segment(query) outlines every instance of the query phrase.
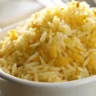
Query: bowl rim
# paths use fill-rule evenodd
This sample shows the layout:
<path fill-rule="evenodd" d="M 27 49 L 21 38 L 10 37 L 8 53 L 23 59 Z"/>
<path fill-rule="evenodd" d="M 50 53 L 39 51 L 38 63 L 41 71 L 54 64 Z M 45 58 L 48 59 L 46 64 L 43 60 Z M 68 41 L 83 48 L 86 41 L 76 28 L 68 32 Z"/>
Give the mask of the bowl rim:
<path fill-rule="evenodd" d="M 83 85 L 94 82 L 96 82 L 96 75 L 89 77 L 77 80 L 62 82 L 51 83 L 43 82 L 39 82 L 31 81 L 23 79 L 16 77 L 4 72 L 1 70 L 0 71 L 0 77 L 8 81 L 13 83 L 20 84 L 27 86 L 34 87 L 41 87 L 39 88 L 44 87 L 52 87 L 50 88 L 55 87 L 59 86 L 57 87 L 69 88 L 78 86 Z"/>
<path fill-rule="evenodd" d="M 58 86 L 59 88 L 59 86 L 64 88 L 68 88 L 77 86 L 85 84 L 91 83 L 96 81 L 96 75 L 84 78 L 77 80 L 70 81 L 60 82 L 51 83 L 45 82 L 38 82 L 26 80 L 13 76 L 3 71 L 2 70 L 1 68 L 0 71 L 0 77 L 11 82 L 20 84 L 30 86 L 32 87 L 33 86 L 42 88 L 40 87 L 53 87 Z M 5 33 L 11 29 L 14 28 L 19 24 L 21 23 L 19 21 L 19 23 L 16 23 L 4 28 L 0 31 L 0 35 L 3 31 Z M 23 22 L 25 21 L 22 21 L 21 24 Z"/>

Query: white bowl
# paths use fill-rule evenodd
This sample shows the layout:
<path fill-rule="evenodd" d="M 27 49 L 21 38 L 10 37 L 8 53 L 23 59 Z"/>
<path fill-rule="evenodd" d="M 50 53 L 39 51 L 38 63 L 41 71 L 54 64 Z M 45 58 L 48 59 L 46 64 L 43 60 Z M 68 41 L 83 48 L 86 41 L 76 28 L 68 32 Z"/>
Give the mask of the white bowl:
<path fill-rule="evenodd" d="M 54 83 L 45 83 L 37 82 L 29 81 L 17 78 L 6 73 L 1 70 L 0 71 L 0 77 L 1 77 L 11 82 L 9 84 L 7 81 L 1 80 L 0 85 L 1 89 L 5 96 L 96 96 L 96 76 L 94 76 L 86 78 L 80 80 L 76 80 L 68 82 Z M 13 25 L 8 27 L 4 29 L 0 32 L 0 39 L 1 39 L 6 35 L 7 31 L 17 26 L 17 24 L 15 24 Z M 2 86 L 4 85 L 5 87 Z"/>

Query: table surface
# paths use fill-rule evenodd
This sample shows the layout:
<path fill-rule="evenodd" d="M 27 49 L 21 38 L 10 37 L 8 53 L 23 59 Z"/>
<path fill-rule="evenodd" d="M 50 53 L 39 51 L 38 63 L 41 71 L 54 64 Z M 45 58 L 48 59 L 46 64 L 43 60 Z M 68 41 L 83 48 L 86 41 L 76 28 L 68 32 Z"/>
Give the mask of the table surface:
<path fill-rule="evenodd" d="M 8 26 L 13 23 L 15 23 L 19 21 L 23 20 L 27 18 L 34 12 L 39 10 L 43 8 L 43 6 L 35 0 L 1 0 L 0 3 L 0 27 L 2 28 Z"/>

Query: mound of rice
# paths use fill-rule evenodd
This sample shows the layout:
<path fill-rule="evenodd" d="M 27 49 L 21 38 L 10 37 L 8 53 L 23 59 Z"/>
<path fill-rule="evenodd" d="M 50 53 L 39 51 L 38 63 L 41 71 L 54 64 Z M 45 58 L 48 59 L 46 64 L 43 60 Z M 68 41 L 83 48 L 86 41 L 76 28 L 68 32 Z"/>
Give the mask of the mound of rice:
<path fill-rule="evenodd" d="M 45 8 L 45 9 L 35 13 L 30 18 L 26 20 L 23 25 L 18 26 L 17 28 L 13 29 L 8 32 L 8 35 L 4 40 L 0 41 L 0 66 L 3 70 L 9 74 L 13 75 L 13 76 L 28 80 L 42 82 L 61 82 L 74 80 L 83 78 L 94 75 L 96 74 L 96 12 L 95 10 L 90 8 L 89 5 L 84 2 L 78 2 L 74 1 L 74 2 L 69 3 L 67 7 L 58 6 L 50 8 Z"/>

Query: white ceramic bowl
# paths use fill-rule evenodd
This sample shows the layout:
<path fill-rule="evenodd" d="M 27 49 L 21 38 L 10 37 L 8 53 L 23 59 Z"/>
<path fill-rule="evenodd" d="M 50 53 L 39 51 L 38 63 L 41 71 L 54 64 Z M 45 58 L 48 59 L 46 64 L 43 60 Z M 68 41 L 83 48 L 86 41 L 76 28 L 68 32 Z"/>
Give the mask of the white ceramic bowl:
<path fill-rule="evenodd" d="M 4 78 L 5 79 L 9 81 L 7 82 L 6 81 L 2 80 L 2 83 L 1 81 L 0 86 L 4 86 L 2 85 L 5 84 L 7 86 L 1 89 L 3 92 L 5 96 L 96 96 L 96 76 L 94 76 L 86 78 L 80 80 L 76 80 L 68 82 L 58 83 L 45 83 L 37 82 L 29 81 L 17 78 L 6 73 L 1 70 L 0 71 L 0 77 Z M 16 27 L 17 24 L 15 24 L 13 25 L 8 27 L 4 29 L 0 32 L 0 39 L 1 39 L 6 35 L 7 31 L 15 27 Z M 12 83 L 7 83 L 10 82 Z M 13 86 L 15 87 L 12 87 Z"/>

